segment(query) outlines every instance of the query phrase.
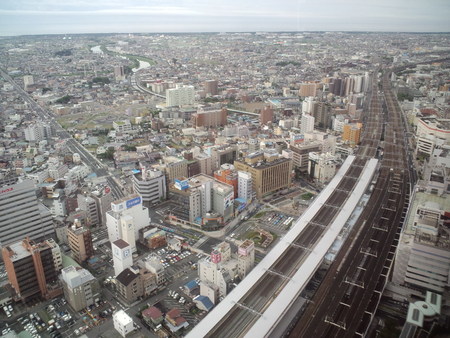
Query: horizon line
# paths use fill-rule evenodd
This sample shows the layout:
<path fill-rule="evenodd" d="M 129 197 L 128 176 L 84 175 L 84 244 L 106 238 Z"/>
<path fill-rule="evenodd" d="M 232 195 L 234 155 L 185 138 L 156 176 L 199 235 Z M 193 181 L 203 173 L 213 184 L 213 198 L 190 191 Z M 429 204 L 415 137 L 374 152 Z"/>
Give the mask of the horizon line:
<path fill-rule="evenodd" d="M 399 31 L 365 30 L 272 30 L 262 30 L 254 31 L 248 30 L 250 31 L 201 31 L 171 32 L 167 31 L 155 32 L 107 32 L 109 33 L 101 32 L 75 33 L 53 33 L 31 34 L 5 35 L 0 34 L 0 38 L 19 37 L 46 36 L 89 35 L 106 35 L 129 34 L 151 35 L 158 34 L 169 34 L 173 35 L 178 34 L 231 34 L 248 33 L 252 34 L 261 33 L 329 33 L 367 33 L 376 34 L 374 33 L 383 34 L 450 34 L 450 31 Z"/>

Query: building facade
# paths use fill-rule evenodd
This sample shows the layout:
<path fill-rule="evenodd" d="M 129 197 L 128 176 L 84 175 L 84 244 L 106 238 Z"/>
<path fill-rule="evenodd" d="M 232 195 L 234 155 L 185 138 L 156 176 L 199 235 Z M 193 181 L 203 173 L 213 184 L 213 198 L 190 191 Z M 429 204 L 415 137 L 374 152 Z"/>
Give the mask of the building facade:
<path fill-rule="evenodd" d="M 100 288 L 97 280 L 88 270 L 71 266 L 69 266 L 61 270 L 61 280 L 63 285 L 64 295 L 65 298 L 70 305 L 75 311 L 79 311 L 95 303 L 95 300 L 99 295 Z"/>
<path fill-rule="evenodd" d="M 0 191 L 0 247 L 21 240 L 27 236 L 34 240 L 53 237 L 55 234 L 52 217 L 48 209 L 38 202 L 33 181 L 29 180 L 25 180 L 21 182 L 12 181 L 3 185 Z"/>
<path fill-rule="evenodd" d="M 260 199 L 269 194 L 280 190 L 288 188 L 291 186 L 292 167 L 292 160 L 277 156 L 269 158 L 262 152 L 255 152 L 257 153 L 250 154 L 242 160 L 238 160 L 234 162 L 234 165 L 237 170 L 247 172 L 251 175 L 253 187 L 252 188 L 255 193 L 257 198 Z"/>
<path fill-rule="evenodd" d="M 61 253 L 56 243 L 52 240 L 40 242 L 35 242 L 28 238 L 11 244 L 2 248 L 2 255 L 9 282 L 15 292 L 15 297 L 16 301 L 27 301 L 40 298 L 49 299 L 60 295 L 62 291 L 58 282 L 58 275 L 61 268 Z"/>

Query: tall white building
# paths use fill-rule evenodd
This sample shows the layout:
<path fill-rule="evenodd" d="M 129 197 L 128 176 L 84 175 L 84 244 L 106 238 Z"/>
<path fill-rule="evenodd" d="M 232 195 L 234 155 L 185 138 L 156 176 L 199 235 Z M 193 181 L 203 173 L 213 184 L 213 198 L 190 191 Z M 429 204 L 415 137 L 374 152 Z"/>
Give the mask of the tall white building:
<path fill-rule="evenodd" d="M 122 239 L 126 242 L 131 246 L 132 252 L 136 252 L 136 238 L 134 228 L 134 221 L 132 216 L 128 215 L 123 215 L 120 220 L 120 224 L 122 236 Z"/>
<path fill-rule="evenodd" d="M 111 203 L 111 209 L 106 214 L 106 224 L 108 231 L 108 236 L 111 243 L 123 237 L 122 217 L 131 215 L 132 219 L 133 230 L 136 238 L 139 236 L 138 231 L 143 228 L 150 225 L 149 209 L 143 206 L 141 196 L 136 193 L 125 198 L 115 201 Z M 127 223 L 128 225 L 132 223 Z"/>
<path fill-rule="evenodd" d="M 238 198 L 248 201 L 252 200 L 253 195 L 252 184 L 252 178 L 250 173 L 242 171 L 238 171 Z"/>
<path fill-rule="evenodd" d="M 130 268 L 133 264 L 131 247 L 128 243 L 121 239 L 119 239 L 111 243 L 112 249 L 113 258 L 114 272 L 117 277 L 121 272 L 127 268 Z"/>
<path fill-rule="evenodd" d="M 169 107 L 173 106 L 194 105 L 195 91 L 193 86 L 182 86 L 166 90 L 166 105 Z"/>
<path fill-rule="evenodd" d="M 52 216 L 47 208 L 38 202 L 33 181 L 29 180 L 25 180 L 21 182 L 15 180 L 11 180 L 3 183 L 0 189 L 0 248 L 8 244 L 19 241 L 26 237 L 36 240 L 55 235 Z"/>
<path fill-rule="evenodd" d="M 136 174 L 132 176 L 134 191 L 140 195 L 141 195 L 144 202 L 156 203 L 167 198 L 167 194 L 166 181 L 165 176 L 163 172 L 159 170 L 151 168 L 141 167 L 141 172 Z"/>
<path fill-rule="evenodd" d="M 313 116 L 307 114 L 303 114 L 301 120 L 301 126 L 300 130 L 301 134 L 306 134 L 304 133 L 312 132 L 314 129 L 314 120 L 315 120 Z"/>

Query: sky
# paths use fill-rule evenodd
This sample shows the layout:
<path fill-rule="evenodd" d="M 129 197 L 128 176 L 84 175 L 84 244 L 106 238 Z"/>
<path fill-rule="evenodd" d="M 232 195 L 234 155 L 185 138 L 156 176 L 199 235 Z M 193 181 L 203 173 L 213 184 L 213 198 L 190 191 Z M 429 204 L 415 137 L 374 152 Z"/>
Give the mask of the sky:
<path fill-rule="evenodd" d="M 269 0 L 41 0 L 0 0 L 0 36 L 44 34 L 105 33 L 119 33 L 196 32 L 279 31 L 339 31 L 450 32 L 450 0 Z"/>

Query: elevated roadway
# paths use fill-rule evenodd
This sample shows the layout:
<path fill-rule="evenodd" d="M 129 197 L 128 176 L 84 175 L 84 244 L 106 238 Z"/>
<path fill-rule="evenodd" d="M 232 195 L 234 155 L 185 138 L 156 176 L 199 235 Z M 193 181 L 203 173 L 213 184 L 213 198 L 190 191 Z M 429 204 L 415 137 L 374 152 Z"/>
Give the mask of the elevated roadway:
<path fill-rule="evenodd" d="M 94 173 L 99 177 L 105 176 L 108 183 L 112 191 L 114 198 L 117 199 L 124 197 L 123 190 L 121 186 L 109 173 L 107 168 L 94 156 L 68 133 L 56 120 L 53 114 L 47 111 L 39 105 L 37 103 L 27 92 L 22 89 L 6 71 L 0 68 L 0 73 L 3 78 L 10 83 L 21 97 L 40 118 L 43 121 L 52 125 L 61 140 L 65 140 L 67 146 L 72 152 L 80 154 L 82 160 L 91 170 Z"/>
<path fill-rule="evenodd" d="M 320 265 L 325 254 L 329 249 L 353 211 L 370 182 L 375 171 L 377 160 L 357 159 L 350 155 L 333 179 L 297 221 L 293 227 L 269 253 L 235 289 L 204 319 L 189 333 L 188 337 L 233 337 L 250 336 L 258 332 L 267 332 L 288 309 L 293 299 L 297 296 Z"/>

